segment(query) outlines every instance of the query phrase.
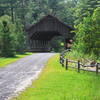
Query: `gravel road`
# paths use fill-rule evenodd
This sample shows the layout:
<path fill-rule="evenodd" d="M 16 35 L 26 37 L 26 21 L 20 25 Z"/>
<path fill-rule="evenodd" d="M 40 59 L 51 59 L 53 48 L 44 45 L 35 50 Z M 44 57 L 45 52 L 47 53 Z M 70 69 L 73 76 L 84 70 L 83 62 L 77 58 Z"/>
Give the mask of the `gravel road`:
<path fill-rule="evenodd" d="M 16 95 L 16 94 L 24 89 L 28 86 L 32 84 L 32 80 L 33 81 L 38 78 L 39 73 L 41 72 L 48 60 L 48 59 L 54 55 L 54 53 L 37 53 L 39 54 L 34 54 L 21 59 L 16 62 L 9 65 L 4 68 L 0 68 L 0 100 L 7 100 L 11 98 L 11 97 Z"/>

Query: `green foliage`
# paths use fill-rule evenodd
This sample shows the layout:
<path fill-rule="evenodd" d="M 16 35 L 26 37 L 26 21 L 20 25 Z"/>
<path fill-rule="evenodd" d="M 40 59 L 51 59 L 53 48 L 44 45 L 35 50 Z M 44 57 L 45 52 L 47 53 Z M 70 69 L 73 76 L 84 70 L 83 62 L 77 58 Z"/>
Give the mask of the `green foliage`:
<path fill-rule="evenodd" d="M 20 21 L 21 20 L 17 20 L 16 23 L 16 36 L 15 34 L 16 38 L 16 52 L 19 53 L 24 53 L 25 52 L 26 44 L 26 36 L 24 31 L 23 30 L 23 26 Z"/>
<path fill-rule="evenodd" d="M 91 59 L 99 59 L 100 49 L 99 44 L 100 46 L 100 27 L 99 29 L 100 25 L 100 21 L 99 16 L 100 16 L 99 12 L 100 13 L 99 9 L 100 3 L 98 0 L 79 0 L 79 1 L 75 9 L 75 14 L 76 18 L 75 22 L 76 26 L 75 24 L 76 32 L 75 30 L 76 34 L 76 39 L 74 40 L 76 40 L 74 44 L 73 50 L 76 50 L 79 54 L 80 52 L 83 57 L 86 55 L 90 55 L 89 56 L 93 58 Z"/>
<path fill-rule="evenodd" d="M 76 33 L 76 41 L 74 45 L 74 49 L 81 53 L 82 55 L 87 54 L 97 56 L 99 56 L 99 48 L 98 46 L 100 42 L 98 41 L 100 41 L 98 37 L 99 37 L 100 26 L 99 25 L 100 22 L 98 10 L 95 10 L 97 8 L 99 9 L 100 5 L 100 1 L 98 0 L 0 0 L 0 16 L 7 14 L 7 15 L 11 16 L 10 20 L 11 22 L 12 20 L 13 24 L 10 22 L 8 24 L 10 32 L 11 33 L 9 38 L 13 37 L 13 43 L 15 47 L 14 46 L 16 52 L 23 53 L 26 47 L 26 38 L 25 29 L 31 26 L 31 24 L 33 24 L 40 20 L 42 17 L 48 14 L 52 14 L 52 15 L 56 16 L 64 22 L 68 24 L 69 25 L 74 26 L 74 22 L 75 23 Z M 56 46 L 56 42 L 58 46 L 53 48 L 60 48 L 60 49 L 55 51 L 59 51 L 61 48 L 63 50 L 61 45 L 61 41 L 56 41 L 54 45 L 55 46 Z M 1 49 L 2 45 L 2 37 L 0 34 L 0 49 Z M 1 35 L 3 33 L 2 30 L 1 32 L 2 28 L 1 26 L 0 32 Z M 8 19 L 10 18 L 6 18 L 4 19 Z M 94 9 L 95 11 L 94 13 Z M 1 53 L 1 50 L 0 51 Z"/>
<path fill-rule="evenodd" d="M 99 48 L 100 42 L 100 37 L 99 39 L 100 35 L 100 16 L 99 18 L 100 14 L 100 8 L 98 7 L 94 12 L 92 16 L 85 17 L 83 20 L 83 22 L 82 22 L 76 26 L 77 30 L 76 31 L 76 41 L 73 48 L 79 52 L 84 53 L 82 54 L 94 55 L 94 58 L 92 59 L 96 59 L 99 58 L 100 54 L 99 56 L 100 52 L 100 46 Z"/>
<path fill-rule="evenodd" d="M 44 16 L 48 14 L 53 14 L 51 15 L 56 16 L 66 23 L 72 26 L 75 24 L 73 23 L 74 21 L 75 20 L 73 15 L 74 11 L 73 12 L 75 5 L 75 3 L 74 2 L 69 0 L 66 2 L 64 1 L 66 0 L 47 0 L 37 1 L 39 0 L 35 1 L 31 0 L 28 4 L 28 11 L 26 15 L 27 26 L 33 23 L 35 23 Z"/>
<path fill-rule="evenodd" d="M 19 53 L 24 53 L 25 51 L 26 41 L 25 32 L 23 30 L 23 26 L 19 20 L 18 19 L 14 25 L 11 21 L 11 17 L 10 17 L 6 15 L 7 16 L 4 16 L 0 17 L 0 56 L 6 57 L 13 56 L 14 56 L 16 52 Z"/>
<path fill-rule="evenodd" d="M 93 23 L 92 28 L 92 32 L 94 33 L 92 39 L 93 37 L 93 41 L 92 42 L 94 46 L 93 51 L 93 52 L 97 57 L 98 59 L 100 56 L 100 8 L 99 6 L 96 10 L 95 8 L 92 18 Z"/>
<path fill-rule="evenodd" d="M 84 17 L 87 17 L 88 15 L 92 15 L 95 9 L 100 6 L 100 2 L 97 0 L 79 0 L 79 1 L 75 9 L 75 13 L 74 14 L 76 18 L 75 23 L 76 25 L 80 23 L 82 20 L 83 22 Z"/>
<path fill-rule="evenodd" d="M 60 36 L 56 37 L 55 37 L 51 40 L 50 45 L 52 49 L 52 51 L 58 52 L 62 52 L 65 48 L 65 39 Z"/>
<path fill-rule="evenodd" d="M 11 23 L 10 22 L 10 18 L 7 16 L 5 16 L 0 19 L 1 24 L 0 22 L 1 26 L 0 29 L 1 27 L 0 31 L 1 29 L 0 34 L 0 42 L 1 40 L 0 44 L 1 48 L 0 46 L 0 55 L 4 57 L 7 57 L 14 56 L 14 38 L 12 34 L 12 32 L 10 28 Z M 6 20 L 5 21 L 5 19 L 6 19 Z"/>
<path fill-rule="evenodd" d="M 67 2 L 61 2 L 59 6 L 63 6 L 62 9 L 58 10 L 56 16 L 60 19 L 67 24 L 71 26 L 74 26 L 75 16 L 74 15 L 74 11 L 75 5 L 73 1 L 68 0 Z"/>

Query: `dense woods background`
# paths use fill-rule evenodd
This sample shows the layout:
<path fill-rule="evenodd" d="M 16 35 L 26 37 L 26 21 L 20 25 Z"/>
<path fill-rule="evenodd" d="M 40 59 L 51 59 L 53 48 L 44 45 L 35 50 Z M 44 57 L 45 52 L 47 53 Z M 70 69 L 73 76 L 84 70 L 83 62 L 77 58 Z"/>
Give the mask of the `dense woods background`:
<path fill-rule="evenodd" d="M 82 55 L 86 55 L 93 56 L 93 58 L 98 59 L 100 55 L 100 0 L 0 0 L 0 56 L 8 57 L 10 56 L 14 56 L 16 52 L 19 53 L 24 53 L 27 48 L 27 39 L 26 37 L 27 35 L 25 31 L 28 28 L 33 24 L 35 23 L 44 16 L 48 14 L 51 14 L 57 17 L 65 23 L 66 23 L 71 26 L 76 28 L 75 33 L 76 33 L 74 46 L 73 47 L 73 51 L 80 53 Z"/>

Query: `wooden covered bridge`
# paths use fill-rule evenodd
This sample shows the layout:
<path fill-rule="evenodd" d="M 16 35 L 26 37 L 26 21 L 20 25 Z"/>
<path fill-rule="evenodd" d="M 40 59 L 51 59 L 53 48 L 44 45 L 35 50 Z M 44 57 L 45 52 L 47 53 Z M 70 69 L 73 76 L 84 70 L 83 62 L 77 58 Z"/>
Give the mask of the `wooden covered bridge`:
<path fill-rule="evenodd" d="M 30 44 L 29 48 L 30 46 L 30 51 L 39 51 L 44 52 L 42 51 L 46 52 L 44 51 L 50 51 L 50 48 L 49 43 L 53 37 L 57 36 L 61 36 L 65 38 L 66 43 L 66 45 L 68 41 L 73 38 L 74 34 L 70 32 L 74 29 L 73 28 L 60 21 L 60 20 L 55 17 L 51 15 L 48 15 L 46 16 L 37 23 L 33 25 L 27 30 L 28 34 L 29 46 Z"/>

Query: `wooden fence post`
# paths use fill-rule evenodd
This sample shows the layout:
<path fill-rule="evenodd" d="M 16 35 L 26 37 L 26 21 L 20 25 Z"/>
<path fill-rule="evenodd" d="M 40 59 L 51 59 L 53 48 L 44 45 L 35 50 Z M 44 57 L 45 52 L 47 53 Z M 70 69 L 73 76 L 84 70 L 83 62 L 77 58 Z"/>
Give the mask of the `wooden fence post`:
<path fill-rule="evenodd" d="M 60 65 L 62 62 L 62 56 L 60 56 Z"/>
<path fill-rule="evenodd" d="M 64 67 L 64 56 L 62 59 L 62 67 Z"/>
<path fill-rule="evenodd" d="M 66 59 L 66 70 L 68 70 L 68 59 Z"/>
<path fill-rule="evenodd" d="M 78 59 L 78 71 L 80 74 L 80 61 Z"/>
<path fill-rule="evenodd" d="M 98 62 L 96 65 L 96 74 L 98 74 Z"/>

